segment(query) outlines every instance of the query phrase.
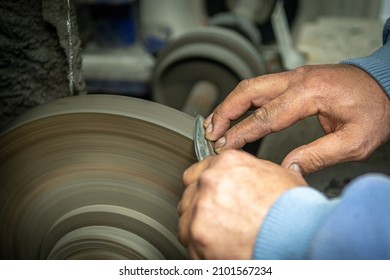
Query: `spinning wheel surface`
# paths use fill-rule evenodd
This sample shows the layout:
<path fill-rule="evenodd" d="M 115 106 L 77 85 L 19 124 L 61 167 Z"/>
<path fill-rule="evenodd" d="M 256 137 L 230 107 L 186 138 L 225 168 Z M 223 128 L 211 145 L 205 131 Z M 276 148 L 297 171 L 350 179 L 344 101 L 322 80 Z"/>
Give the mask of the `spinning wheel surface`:
<path fill-rule="evenodd" d="M 127 97 L 98 95 L 89 95 L 61 99 L 35 108 L 19 118 L 0 135 L 0 226 L 1 230 L 0 241 L 2 259 L 179 259 L 187 257 L 186 252 L 177 239 L 177 216 L 176 207 L 182 192 L 181 176 L 185 168 L 196 161 L 192 139 L 194 121 L 191 116 L 159 104 Z"/>

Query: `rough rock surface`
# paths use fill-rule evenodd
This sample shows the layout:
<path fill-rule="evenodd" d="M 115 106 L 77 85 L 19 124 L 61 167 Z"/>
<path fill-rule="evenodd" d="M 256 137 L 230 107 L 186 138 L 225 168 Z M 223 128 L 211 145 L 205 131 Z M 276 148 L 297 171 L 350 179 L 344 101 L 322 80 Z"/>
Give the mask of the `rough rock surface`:
<path fill-rule="evenodd" d="M 0 2 L 0 128 L 10 122 L 13 118 L 22 113 L 27 109 L 54 99 L 66 96 L 85 93 L 85 88 L 81 75 L 81 57 L 80 44 L 75 17 L 75 9 L 71 0 L 69 9 L 67 0 L 5 0 Z M 71 25 L 71 38 L 67 28 L 68 13 L 70 11 Z M 69 77 L 71 72 L 72 68 L 74 83 L 70 86 Z"/>

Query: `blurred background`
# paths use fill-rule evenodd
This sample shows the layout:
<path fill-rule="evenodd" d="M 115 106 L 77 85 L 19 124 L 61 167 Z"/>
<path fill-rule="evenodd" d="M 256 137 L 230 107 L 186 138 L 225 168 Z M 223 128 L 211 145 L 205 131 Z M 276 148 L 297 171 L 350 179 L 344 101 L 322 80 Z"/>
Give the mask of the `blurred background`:
<path fill-rule="evenodd" d="M 272 72 L 302 64 L 336 63 L 343 59 L 367 55 L 381 45 L 381 33 L 384 21 L 390 13 L 390 0 L 333 0 L 327 1 L 291 0 L 281 1 L 285 12 L 285 19 L 291 35 L 291 41 L 283 51 L 290 55 L 297 51 L 302 57 L 284 66 L 280 51 L 282 43 L 278 41 L 275 35 L 276 26 L 272 24 L 272 16 L 278 1 L 274 0 L 166 0 L 162 1 L 144 0 L 75 0 L 80 35 L 83 46 L 83 72 L 88 92 L 103 92 L 124 94 L 149 98 L 153 87 L 150 83 L 158 55 L 168 44 L 200 27 L 222 27 L 239 33 L 259 52 L 263 59 L 263 71 Z M 283 32 L 284 37 L 289 35 Z"/>

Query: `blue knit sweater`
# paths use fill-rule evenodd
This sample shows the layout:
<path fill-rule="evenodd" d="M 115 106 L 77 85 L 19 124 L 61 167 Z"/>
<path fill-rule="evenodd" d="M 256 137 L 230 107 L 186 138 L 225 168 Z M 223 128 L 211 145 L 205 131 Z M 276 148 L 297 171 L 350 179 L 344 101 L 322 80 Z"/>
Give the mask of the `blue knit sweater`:
<path fill-rule="evenodd" d="M 253 258 L 258 259 L 390 259 L 390 177 L 378 174 L 373 174 L 360 177 L 349 184 L 338 199 L 329 200 L 323 194 L 311 187 L 301 187 L 290 190 L 280 197 L 270 210 L 263 223 L 258 234 L 254 249 Z M 342 63 L 355 65 L 370 74 L 381 86 L 390 99 L 390 19 L 386 22 L 383 34 L 383 46 L 370 56 L 343 61 Z"/>
<path fill-rule="evenodd" d="M 352 59 L 343 61 L 340 63 L 354 65 L 364 70 L 372 76 L 382 87 L 386 93 L 390 98 L 390 38 L 390 17 L 386 23 L 383 32 L 382 41 L 383 39 L 383 46 L 371 55 L 367 57 L 359 58 Z"/>

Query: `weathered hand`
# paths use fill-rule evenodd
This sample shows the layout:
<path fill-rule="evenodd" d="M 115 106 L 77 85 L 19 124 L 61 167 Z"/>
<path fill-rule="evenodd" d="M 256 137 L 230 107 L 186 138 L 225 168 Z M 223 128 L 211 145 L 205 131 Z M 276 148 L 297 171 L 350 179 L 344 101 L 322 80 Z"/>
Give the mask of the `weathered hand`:
<path fill-rule="evenodd" d="M 183 178 L 185 189 L 182 199 L 178 206 L 178 211 L 180 216 L 179 225 L 179 239 L 182 244 L 187 247 L 191 258 L 198 259 L 251 259 L 253 247 L 261 224 L 269 209 L 281 194 L 293 187 L 308 185 L 299 173 L 289 170 L 270 162 L 259 159 L 242 151 L 228 150 L 216 156 L 208 158 L 192 166 L 185 171 Z"/>
<path fill-rule="evenodd" d="M 216 141 L 216 151 L 232 148 L 239 148 L 270 133 L 280 131 L 309 116 L 316 115 L 326 135 L 307 145 L 299 147 L 288 154 L 282 162 L 282 166 L 295 169 L 303 173 L 310 173 L 334 164 L 365 159 L 379 146 L 387 141 L 390 136 L 390 103 L 389 99 L 377 82 L 363 70 L 351 65 L 323 65 L 299 67 L 295 70 L 276 74 L 267 75 L 243 81 L 228 96 L 205 121 L 206 136 L 209 140 Z M 230 121 L 238 118 L 249 109 L 254 107 L 258 109 L 251 116 L 229 129 Z"/>

